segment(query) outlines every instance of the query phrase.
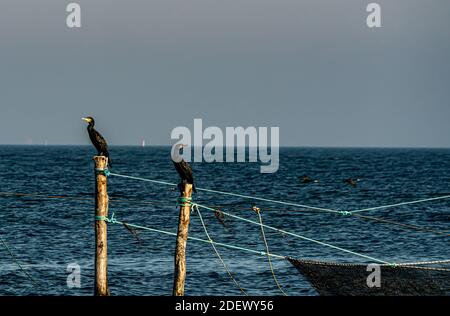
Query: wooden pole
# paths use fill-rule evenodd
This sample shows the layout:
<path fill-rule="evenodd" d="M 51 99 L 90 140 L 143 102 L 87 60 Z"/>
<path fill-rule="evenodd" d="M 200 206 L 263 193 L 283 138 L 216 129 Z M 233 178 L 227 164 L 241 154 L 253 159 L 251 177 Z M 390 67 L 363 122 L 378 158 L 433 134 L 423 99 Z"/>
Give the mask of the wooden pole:
<path fill-rule="evenodd" d="M 186 273 L 186 248 L 188 236 L 188 232 L 190 220 L 191 205 L 192 189 L 192 184 L 187 183 L 180 185 L 180 191 L 181 195 L 179 220 L 176 244 L 175 257 L 174 262 L 175 266 L 174 275 L 173 296 L 184 296 L 184 289 Z"/>
<path fill-rule="evenodd" d="M 110 292 L 108 287 L 107 266 L 107 223 L 103 220 L 97 220 L 100 218 L 108 218 L 108 205 L 107 182 L 107 176 L 103 170 L 107 169 L 107 158 L 103 156 L 94 156 L 95 166 L 96 188 L 95 213 L 96 217 L 95 226 L 95 245 L 96 249 L 95 262 L 95 277 L 94 296 L 109 296 Z"/>

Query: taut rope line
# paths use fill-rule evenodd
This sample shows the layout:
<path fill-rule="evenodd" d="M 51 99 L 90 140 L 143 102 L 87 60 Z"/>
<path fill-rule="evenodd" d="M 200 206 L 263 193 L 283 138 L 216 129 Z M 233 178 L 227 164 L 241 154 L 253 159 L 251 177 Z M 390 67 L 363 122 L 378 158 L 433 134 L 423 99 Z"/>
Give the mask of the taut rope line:
<path fill-rule="evenodd" d="M 305 205 L 290 202 L 286 202 L 269 199 L 234 193 L 202 188 L 195 188 L 200 191 L 225 195 L 238 197 L 242 198 L 262 201 L 266 202 L 279 204 L 299 207 L 312 210 L 328 212 L 335 213 L 340 213 L 340 211 L 331 209 L 316 207 Z M 171 186 L 177 186 L 177 184 L 164 181 L 147 179 L 138 177 L 123 175 L 114 173 L 110 173 L 111 176 L 113 176 L 131 179 L 142 181 Z"/>
<path fill-rule="evenodd" d="M 220 254 L 216 248 L 208 232 L 200 211 L 196 204 L 192 204 L 192 206 L 196 211 L 199 217 L 204 230 L 206 235 L 218 258 L 221 262 L 225 270 L 228 274 L 234 283 L 244 295 L 248 296 L 248 295 L 245 290 L 241 287 L 239 283 L 232 274 L 231 272 L 222 258 Z M 271 257 L 268 255 L 268 259 L 269 258 Z M 267 254 L 269 254 L 269 253 L 268 251 Z"/>
<path fill-rule="evenodd" d="M 346 249 L 327 243 L 316 240 L 308 237 L 293 233 L 264 224 L 259 223 L 236 215 L 234 215 L 224 211 L 220 211 L 226 215 L 240 220 L 272 230 L 288 235 L 315 243 L 344 252 L 348 253 L 371 260 L 375 262 L 386 264 L 391 264 L 391 263 L 369 256 L 362 254 Z M 202 205 L 196 204 L 198 207 L 206 209 L 214 212 L 215 209 Z"/>
<path fill-rule="evenodd" d="M 357 213 L 375 210 L 385 209 L 399 206 L 408 205 L 426 202 L 432 201 L 445 199 L 449 199 L 450 195 L 445 195 L 445 196 L 423 199 L 412 201 L 398 203 L 394 204 L 386 205 L 375 207 L 360 209 L 352 211 L 349 212 L 353 214 Z"/>
<path fill-rule="evenodd" d="M 385 205 L 374 207 L 359 209 L 351 211 L 343 211 L 332 209 L 312 206 L 289 202 L 287 202 L 246 195 L 235 193 L 216 190 L 200 188 L 197 188 L 198 191 L 213 193 L 244 198 L 278 204 L 285 205 L 294 206 L 311 210 L 322 211 L 331 213 L 335 213 L 345 215 L 350 215 L 356 213 L 390 208 L 399 206 L 415 204 L 438 200 L 449 199 L 450 195 L 443 196 L 418 200 Z M 148 182 L 166 185 L 171 186 L 177 186 L 177 184 L 164 181 L 148 179 L 145 178 L 123 175 L 109 172 L 108 175 L 125 178 Z"/>
<path fill-rule="evenodd" d="M 285 259 L 287 256 L 278 255 L 273 253 L 267 254 L 266 252 L 254 250 L 233 245 L 229 244 L 212 241 L 190 236 L 187 238 L 193 240 L 200 242 L 211 244 L 215 244 L 214 245 L 232 249 L 239 250 L 263 256 L 270 256 L 274 258 L 281 259 Z M 147 227 L 126 222 L 126 226 L 127 225 L 134 228 L 163 234 L 173 236 L 177 236 L 177 233 L 171 232 L 150 227 Z M 124 222 L 120 221 L 116 219 L 114 214 L 109 218 L 101 216 L 94 218 L 97 220 L 103 220 L 108 223 L 113 224 L 119 224 L 123 225 Z"/>
<path fill-rule="evenodd" d="M 264 230 L 262 219 L 260 212 L 260 209 L 256 207 L 253 207 L 253 209 L 257 214 L 259 218 L 261 232 L 267 253 L 270 253 L 267 241 Z M 271 270 L 272 276 L 278 289 L 282 292 L 284 296 L 287 296 L 286 292 L 284 291 L 278 281 L 273 268 L 270 256 L 267 257 L 268 261 L 270 270 Z"/>
<path fill-rule="evenodd" d="M 11 257 L 20 269 L 25 275 L 32 283 L 34 287 L 39 287 L 39 286 L 35 280 L 33 278 L 24 268 L 15 256 L 10 248 L 4 240 L 0 237 L 0 241 Z"/>

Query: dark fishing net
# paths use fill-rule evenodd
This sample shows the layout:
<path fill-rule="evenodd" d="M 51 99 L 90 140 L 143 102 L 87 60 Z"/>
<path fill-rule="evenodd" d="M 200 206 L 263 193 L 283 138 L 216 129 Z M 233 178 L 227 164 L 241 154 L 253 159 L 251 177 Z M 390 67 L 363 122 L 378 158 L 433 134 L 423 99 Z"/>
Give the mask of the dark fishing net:
<path fill-rule="evenodd" d="M 404 296 L 431 296 L 450 295 L 450 270 L 442 267 L 408 266 L 398 266 L 380 265 L 380 287 L 369 287 L 367 280 L 369 278 L 373 280 L 370 276 L 373 270 L 367 271 L 367 265 L 361 264 L 344 264 L 329 262 L 302 260 L 287 258 L 310 283 L 317 290 L 320 295 L 329 296 L 345 295 L 346 296 L 367 296 L 371 295 Z"/>

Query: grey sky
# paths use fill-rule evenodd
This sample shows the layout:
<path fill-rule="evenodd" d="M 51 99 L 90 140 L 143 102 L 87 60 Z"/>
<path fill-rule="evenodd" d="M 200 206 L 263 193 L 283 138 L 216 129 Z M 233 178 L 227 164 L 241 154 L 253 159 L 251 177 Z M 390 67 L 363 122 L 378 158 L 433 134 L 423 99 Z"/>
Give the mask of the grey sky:
<path fill-rule="evenodd" d="M 34 143 L 65 144 L 88 144 L 83 115 L 95 116 L 99 128 L 111 144 L 138 144 L 143 137 L 151 144 L 170 144 L 170 130 L 181 125 L 191 127 L 195 118 L 202 118 L 205 126 L 280 126 L 281 145 L 317 146 L 450 146 L 450 33 L 450 0 L 413 0 L 377 1 L 382 7 L 382 29 L 369 29 L 366 25 L 366 5 L 373 1 L 353 0 L 118 0 L 75 1 L 82 5 L 82 29 L 67 29 L 65 6 L 72 1 L 50 0 L 1 0 L 0 8 L 0 144 L 23 143 L 32 138 Z"/>

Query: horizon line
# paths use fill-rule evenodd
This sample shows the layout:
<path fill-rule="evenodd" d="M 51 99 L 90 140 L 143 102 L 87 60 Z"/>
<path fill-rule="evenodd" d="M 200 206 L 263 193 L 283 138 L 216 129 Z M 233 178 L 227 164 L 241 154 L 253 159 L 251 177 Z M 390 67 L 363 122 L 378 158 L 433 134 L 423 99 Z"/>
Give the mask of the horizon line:
<path fill-rule="evenodd" d="M 352 146 L 344 145 L 282 145 L 278 148 L 341 148 L 346 149 L 344 148 L 352 149 L 350 148 L 365 149 L 363 148 L 372 149 L 450 149 L 450 146 L 415 146 L 401 145 L 397 146 L 369 145 L 350 145 Z M 93 145 L 87 144 L 17 144 L 19 143 L 4 144 L 0 143 L 0 146 L 11 146 L 34 147 L 89 147 Z M 117 144 L 113 145 L 109 145 L 110 148 L 117 147 L 139 147 L 143 148 L 148 147 L 170 147 L 173 145 L 167 144 L 156 144 L 141 146 L 143 145 L 131 144 Z M 205 146 L 189 146 L 193 148 L 203 147 Z M 243 148 L 243 146 L 235 146 L 232 148 Z M 255 148 L 254 146 L 250 147 L 245 145 L 244 148 Z M 223 148 L 228 148 L 227 146 L 223 146 Z"/>

